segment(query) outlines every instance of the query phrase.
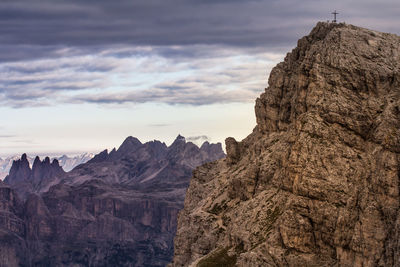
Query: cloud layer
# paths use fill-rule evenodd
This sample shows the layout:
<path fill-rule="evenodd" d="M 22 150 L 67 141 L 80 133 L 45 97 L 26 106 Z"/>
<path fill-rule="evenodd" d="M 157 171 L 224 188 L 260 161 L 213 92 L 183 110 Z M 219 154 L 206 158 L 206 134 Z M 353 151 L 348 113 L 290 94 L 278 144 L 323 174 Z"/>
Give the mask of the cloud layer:
<path fill-rule="evenodd" d="M 287 0 L 283 1 L 271 0 L 150 0 L 95 0 L 3 0 L 0 5 L 0 105 L 14 108 L 75 103 L 121 105 L 154 102 L 194 105 L 252 101 L 263 89 L 268 68 L 283 58 L 284 53 L 294 46 L 297 39 L 307 33 L 317 21 L 330 19 L 330 13 L 334 8 L 339 10 L 339 19 L 384 31 L 398 32 L 394 25 L 398 25 L 400 4 L 393 0 L 375 1 L 369 0 L 343 1 Z"/>
<path fill-rule="evenodd" d="M 115 44 L 146 45 L 181 45 L 204 44 L 223 44 L 245 46 L 265 45 L 280 46 L 284 43 L 288 44 L 292 39 L 290 27 L 294 24 L 281 23 L 279 32 L 276 26 L 277 18 L 288 18 L 292 11 L 287 8 L 287 3 L 279 1 L 263 1 L 255 0 L 233 1 L 163 0 L 138 0 L 134 1 L 122 0 L 113 1 L 103 0 L 55 0 L 16 0 L 12 1 L 4 0 L 0 6 L 1 39 L 3 44 L 15 44 L 49 46 L 65 45 L 70 46 L 79 46 Z M 301 23 L 295 27 L 299 30 L 305 23 Z M 301 5 L 299 11 L 304 12 Z"/>
<path fill-rule="evenodd" d="M 364 18 L 379 27 L 397 22 L 399 4 L 393 0 L 374 1 L 370 0 L 356 0 L 351 2 L 340 0 L 334 2 L 309 0 L 215 0 L 211 1 L 185 0 L 118 0 L 114 1 L 104 0 L 3 0 L 0 5 L 0 39 L 2 44 L 16 45 L 42 46 L 100 46 L 112 44 L 144 45 L 157 46 L 206 44 L 231 45 L 235 46 L 277 48 L 287 45 L 292 45 L 293 40 L 305 33 L 316 21 L 331 19 L 330 13 L 335 9 L 339 10 L 339 17 L 341 21 L 348 19 L 354 22 L 362 22 Z"/>
<path fill-rule="evenodd" d="M 17 108 L 48 105 L 94 103 L 104 105 L 121 105 L 154 102 L 172 104 L 203 105 L 216 103 L 252 102 L 264 86 L 267 74 L 266 67 L 276 63 L 282 55 L 263 53 L 254 53 L 244 56 L 241 49 L 229 49 L 224 47 L 203 45 L 194 47 L 179 46 L 169 47 L 143 47 L 125 48 L 117 47 L 100 50 L 95 53 L 86 54 L 68 50 L 60 51 L 58 58 L 46 58 L 27 61 L 6 62 L 0 64 L 0 101 L 3 106 L 9 106 Z"/>

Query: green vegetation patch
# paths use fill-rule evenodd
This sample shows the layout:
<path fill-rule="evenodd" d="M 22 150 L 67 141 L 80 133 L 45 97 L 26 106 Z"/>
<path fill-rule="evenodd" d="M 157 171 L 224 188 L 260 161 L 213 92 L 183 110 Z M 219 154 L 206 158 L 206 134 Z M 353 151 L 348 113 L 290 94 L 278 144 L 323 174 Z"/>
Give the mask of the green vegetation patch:
<path fill-rule="evenodd" d="M 214 252 L 210 255 L 199 261 L 197 267 L 231 267 L 235 266 L 237 260 L 237 256 L 235 255 L 229 256 L 228 253 L 229 248 L 220 248 Z"/>

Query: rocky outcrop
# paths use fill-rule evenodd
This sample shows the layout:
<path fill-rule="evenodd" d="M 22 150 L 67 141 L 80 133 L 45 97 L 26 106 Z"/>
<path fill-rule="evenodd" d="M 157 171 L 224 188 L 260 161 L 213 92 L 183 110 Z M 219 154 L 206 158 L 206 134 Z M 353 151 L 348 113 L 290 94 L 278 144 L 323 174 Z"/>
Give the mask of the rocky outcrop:
<path fill-rule="evenodd" d="M 0 224 L 0 242 L 2 230 L 6 235 L 3 239 L 16 240 L 0 248 L 0 266 L 91 266 L 164 266 L 173 259 L 173 238 L 176 231 L 178 210 L 182 209 L 185 194 L 193 169 L 206 162 L 216 160 L 224 156 L 221 144 L 205 144 L 200 148 L 179 136 L 170 147 L 158 141 L 154 141 L 143 144 L 136 138 L 128 137 L 118 150 L 104 151 L 97 155 L 90 161 L 77 167 L 72 171 L 53 181 L 49 190 L 25 194 L 25 204 L 11 200 L 15 194 L 13 189 L 4 184 L 7 202 L 3 205 L 7 211 L 7 222 L 5 226 Z M 24 155 L 21 160 L 15 162 L 7 181 L 21 181 L 32 186 L 41 185 L 40 177 L 45 184 L 53 172 L 51 166 L 57 162 L 50 163 L 47 157 L 43 162 L 36 158 L 31 171 Z M 14 220 L 21 227 L 20 232 L 14 233 L 8 222 Z M 14 183 L 13 187 L 23 183 Z M 2 191 L 0 183 L 0 195 Z"/>
<path fill-rule="evenodd" d="M 61 168 L 57 159 L 54 159 L 51 163 L 49 157 L 46 157 L 42 162 L 38 156 L 34 160 L 31 170 L 26 154 L 23 154 L 21 159 L 14 161 L 9 174 L 4 180 L 4 182 L 12 187 L 18 194 L 22 199 L 26 199 L 27 196 L 31 193 L 39 193 L 46 192 L 50 187 L 58 182 L 63 178 L 65 174 L 64 170 Z"/>
<path fill-rule="evenodd" d="M 272 70 L 266 91 L 257 99 L 255 108 L 257 124 L 253 132 L 240 143 L 231 138 L 226 139 L 227 153 L 226 159 L 204 165 L 195 170 L 186 196 L 184 208 L 179 215 L 173 266 L 400 266 L 400 212 L 399 208 L 400 152 L 400 37 L 343 24 L 329 23 L 318 23 L 309 35 L 299 40 L 298 45 L 285 59 Z"/>

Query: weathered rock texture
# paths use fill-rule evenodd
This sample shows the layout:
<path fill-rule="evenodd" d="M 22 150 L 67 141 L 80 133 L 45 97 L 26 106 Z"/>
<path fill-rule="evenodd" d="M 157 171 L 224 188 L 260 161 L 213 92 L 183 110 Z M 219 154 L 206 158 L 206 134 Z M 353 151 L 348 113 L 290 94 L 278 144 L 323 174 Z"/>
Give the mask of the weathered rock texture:
<path fill-rule="evenodd" d="M 19 266 L 20 262 L 27 262 L 29 257 L 27 253 L 26 244 L 22 237 L 25 235 L 25 224 L 22 218 L 23 208 L 23 204 L 15 193 L 10 187 L 0 180 L 0 266 Z"/>
<path fill-rule="evenodd" d="M 221 144 L 205 144 L 200 148 L 179 136 L 169 148 L 163 143 L 156 141 L 143 144 L 136 138 L 128 137 L 118 150 L 110 152 L 104 151 L 88 162 L 79 166 L 69 173 L 52 176 L 53 164 L 58 166 L 57 162 L 50 164 L 48 159 L 35 161 L 31 170 L 25 156 L 15 162 L 7 179 L 8 185 L 0 181 L 0 266 L 164 266 L 173 259 L 173 238 L 176 231 L 178 210 L 182 209 L 185 194 L 193 169 L 201 164 L 224 157 Z M 26 202 L 21 202 L 13 189 L 23 192 Z M 42 185 L 53 184 L 47 192 Z M 22 189 L 17 187 L 21 185 L 28 185 Z"/>
<path fill-rule="evenodd" d="M 269 80 L 269 86 L 256 102 L 257 125 L 252 133 L 240 143 L 231 138 L 226 140 L 228 158 L 196 168 L 186 196 L 184 208 L 179 215 L 173 266 L 396 266 L 400 266 L 400 212 L 399 208 L 400 150 L 400 37 L 343 24 L 327 23 L 318 23 L 309 35 L 299 40 L 298 45 L 285 59 L 272 70 Z"/>

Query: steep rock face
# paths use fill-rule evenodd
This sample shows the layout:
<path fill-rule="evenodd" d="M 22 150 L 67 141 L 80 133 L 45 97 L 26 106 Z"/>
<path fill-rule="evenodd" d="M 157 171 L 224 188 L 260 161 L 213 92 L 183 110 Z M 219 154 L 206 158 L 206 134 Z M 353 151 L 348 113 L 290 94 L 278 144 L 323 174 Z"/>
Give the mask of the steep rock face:
<path fill-rule="evenodd" d="M 25 222 L 21 219 L 23 211 L 23 205 L 13 190 L 7 185 L 4 182 L 0 181 L 0 266 L 19 266 L 24 264 L 29 259 L 29 253 L 24 239 L 25 233 Z"/>
<path fill-rule="evenodd" d="M 21 159 L 14 161 L 9 174 L 5 179 L 4 182 L 12 187 L 18 194 L 22 199 L 26 199 L 27 196 L 31 193 L 41 193 L 46 191 L 53 185 L 59 181 L 64 177 L 65 172 L 59 164 L 58 160 L 54 159 L 51 163 L 49 157 L 46 157 L 42 162 L 39 157 L 36 157 L 34 161 L 31 169 L 28 162 L 26 154 L 23 154 Z"/>
<path fill-rule="evenodd" d="M 318 23 L 309 35 L 299 40 L 298 45 L 285 59 L 272 70 L 269 80 L 269 86 L 256 102 L 257 126 L 252 133 L 240 143 L 229 137 L 226 141 L 227 159 L 204 165 L 196 169 L 186 196 L 184 208 L 179 215 L 173 266 L 400 266 L 400 214 L 399 210 L 400 148 L 400 37 L 343 24 Z"/>
<path fill-rule="evenodd" d="M 32 263 L 45 266 L 56 266 L 60 265 L 75 266 L 162 266 L 171 259 L 173 246 L 172 242 L 176 229 L 176 221 L 177 213 L 183 205 L 172 198 L 167 200 L 165 194 L 159 197 L 157 193 L 144 195 L 140 192 L 121 186 L 106 184 L 98 180 L 90 180 L 78 186 L 70 186 L 59 183 L 41 196 L 31 195 L 28 199 L 25 206 L 26 232 L 28 243 L 33 251 Z"/>

